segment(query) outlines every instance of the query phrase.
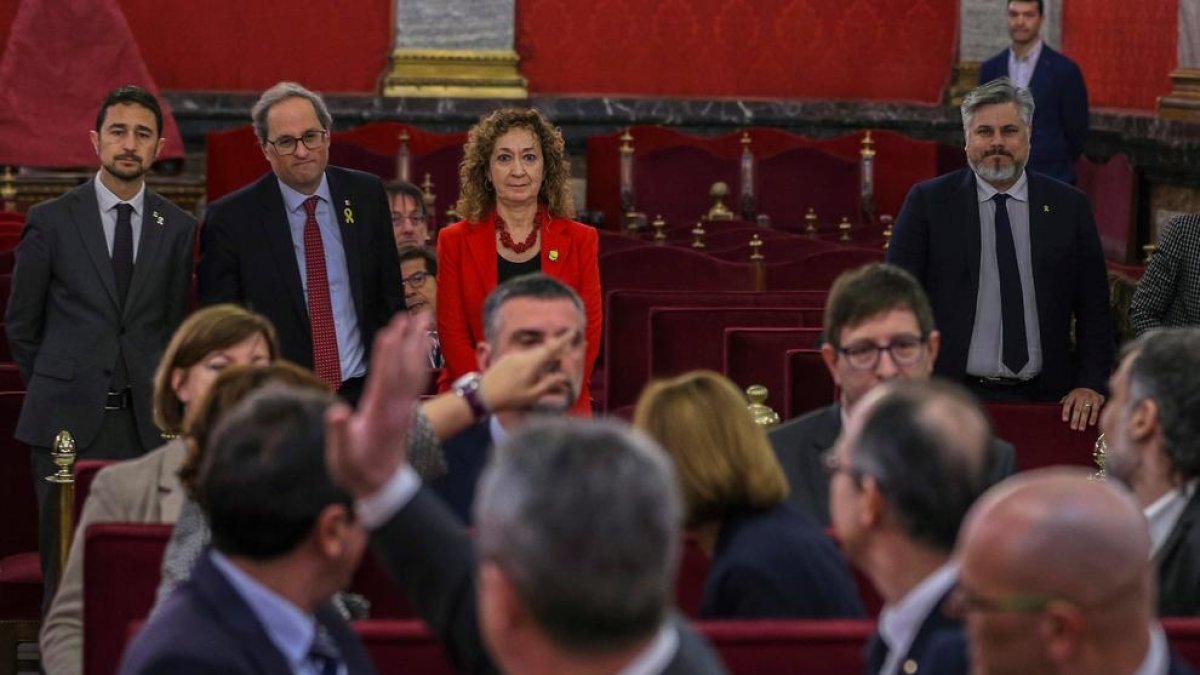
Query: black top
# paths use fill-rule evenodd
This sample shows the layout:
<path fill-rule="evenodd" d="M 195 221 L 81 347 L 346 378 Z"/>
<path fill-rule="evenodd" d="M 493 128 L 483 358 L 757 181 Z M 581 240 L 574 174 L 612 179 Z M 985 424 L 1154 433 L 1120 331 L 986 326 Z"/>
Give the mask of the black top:
<path fill-rule="evenodd" d="M 540 272 L 540 255 L 535 256 L 529 260 L 521 263 L 511 262 L 498 254 L 497 260 L 498 264 L 497 285 L 502 284 L 508 280 L 522 275 Z"/>

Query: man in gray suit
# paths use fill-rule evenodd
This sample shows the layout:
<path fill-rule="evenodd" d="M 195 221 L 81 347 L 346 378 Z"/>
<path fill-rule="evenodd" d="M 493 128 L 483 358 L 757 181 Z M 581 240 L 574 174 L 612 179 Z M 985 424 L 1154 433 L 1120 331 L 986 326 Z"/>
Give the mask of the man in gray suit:
<path fill-rule="evenodd" d="M 823 468 L 822 455 L 832 449 L 851 410 L 864 395 L 884 382 L 895 379 L 925 380 L 931 376 L 942 336 L 935 328 L 931 306 L 919 283 L 911 274 L 896 266 L 875 263 L 842 274 L 831 288 L 824 316 L 825 343 L 821 349 L 823 359 L 841 393 L 838 403 L 809 413 L 773 429 L 769 435 L 774 450 L 789 480 L 791 501 L 812 514 L 825 526 L 830 526 L 829 477 Z M 994 482 L 1012 473 L 1015 453 L 1011 445 L 993 438 L 991 477 Z"/>
<path fill-rule="evenodd" d="M 125 86 L 112 91 L 102 103 L 91 139 L 102 166 L 95 178 L 63 195 L 31 208 L 18 246 L 5 324 L 11 351 L 27 390 L 14 437 L 31 446 L 34 478 L 41 507 L 43 566 L 49 561 L 53 520 L 44 508 L 48 491 L 43 477 L 55 471 L 49 453 L 56 432 L 65 429 L 73 434 L 81 458 L 125 459 L 138 456 L 163 442 L 152 417 L 151 384 L 160 354 L 186 312 L 196 221 L 172 203 L 146 188 L 144 176 L 163 147 L 161 108 L 153 95 L 137 86 Z"/>

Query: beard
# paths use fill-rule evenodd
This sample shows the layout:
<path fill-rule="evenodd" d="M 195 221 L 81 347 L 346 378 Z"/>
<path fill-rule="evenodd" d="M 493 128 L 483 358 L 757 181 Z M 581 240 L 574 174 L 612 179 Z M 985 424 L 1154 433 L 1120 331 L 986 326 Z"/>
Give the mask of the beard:
<path fill-rule="evenodd" d="M 141 178 L 147 171 L 147 166 L 140 157 L 122 156 L 102 164 L 102 168 L 108 173 L 114 177 L 124 181 L 132 181 Z M 135 160 L 137 163 L 136 167 L 128 169 L 122 169 L 117 162 L 123 159 Z"/>
<path fill-rule="evenodd" d="M 571 409 L 578 397 L 578 393 L 574 384 L 568 384 L 564 391 L 553 392 L 545 395 L 528 408 L 530 413 L 541 415 L 562 415 Z"/>
<path fill-rule="evenodd" d="M 1024 162 L 1018 161 L 1006 152 L 993 152 L 985 155 L 978 161 L 968 159 L 968 163 L 974 172 L 982 179 L 990 184 L 999 183 L 1007 183 L 1015 181 L 1021 174 L 1024 169 Z M 992 156 L 1007 156 L 1013 161 L 1009 164 L 997 166 L 987 161 Z"/>

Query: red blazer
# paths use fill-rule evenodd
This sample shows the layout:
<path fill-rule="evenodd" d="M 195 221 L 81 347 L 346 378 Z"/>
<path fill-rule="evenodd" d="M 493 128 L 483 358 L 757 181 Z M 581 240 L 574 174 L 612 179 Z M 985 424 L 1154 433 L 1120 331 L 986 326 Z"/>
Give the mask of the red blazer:
<path fill-rule="evenodd" d="M 482 308 L 486 297 L 497 285 L 498 266 L 495 233 L 495 210 L 481 222 L 459 221 L 440 231 L 437 240 L 438 273 L 437 318 L 439 337 L 450 382 L 463 374 L 477 369 L 475 345 L 484 339 L 482 325 Z M 587 320 L 587 352 L 580 398 L 573 411 L 590 415 L 589 388 L 591 371 L 598 355 L 602 331 L 602 299 L 598 263 L 598 234 L 595 229 L 566 218 L 551 218 L 542 229 L 540 257 L 541 272 L 568 285 L 579 294 L 584 304 Z"/>

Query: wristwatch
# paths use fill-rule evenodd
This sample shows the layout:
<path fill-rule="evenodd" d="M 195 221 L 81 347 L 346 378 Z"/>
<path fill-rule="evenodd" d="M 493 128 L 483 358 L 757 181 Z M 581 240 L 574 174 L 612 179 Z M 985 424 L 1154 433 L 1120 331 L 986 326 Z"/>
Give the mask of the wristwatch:
<path fill-rule="evenodd" d="M 466 401 L 476 421 L 488 416 L 489 412 L 480 395 L 480 387 L 483 376 L 478 372 L 472 372 L 459 377 L 452 385 L 452 391 Z"/>

